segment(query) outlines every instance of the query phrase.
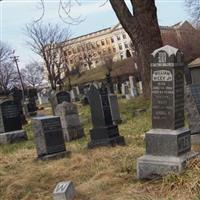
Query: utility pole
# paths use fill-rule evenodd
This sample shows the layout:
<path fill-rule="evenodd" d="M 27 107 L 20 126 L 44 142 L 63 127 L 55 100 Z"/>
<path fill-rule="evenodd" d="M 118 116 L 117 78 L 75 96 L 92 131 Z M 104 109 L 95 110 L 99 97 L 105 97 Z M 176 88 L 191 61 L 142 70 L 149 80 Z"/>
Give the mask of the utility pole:
<path fill-rule="evenodd" d="M 14 54 L 14 50 L 13 52 L 13 56 L 11 58 L 15 64 L 17 69 L 20 81 L 22 89 L 23 101 L 24 103 L 25 99 L 25 91 L 24 86 L 21 75 L 19 68 L 19 67 L 18 63 L 19 59 L 18 60 L 19 56 L 15 56 Z"/>

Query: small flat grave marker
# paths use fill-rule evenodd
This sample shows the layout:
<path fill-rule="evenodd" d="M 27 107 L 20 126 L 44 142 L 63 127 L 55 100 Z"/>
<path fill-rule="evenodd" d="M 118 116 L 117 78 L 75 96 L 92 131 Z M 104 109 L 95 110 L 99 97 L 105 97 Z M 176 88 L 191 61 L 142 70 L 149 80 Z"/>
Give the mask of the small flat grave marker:
<path fill-rule="evenodd" d="M 66 182 L 61 182 L 57 184 L 53 192 L 53 200 L 73 200 L 75 196 L 75 189 L 73 183 L 70 181 L 64 181 Z"/>

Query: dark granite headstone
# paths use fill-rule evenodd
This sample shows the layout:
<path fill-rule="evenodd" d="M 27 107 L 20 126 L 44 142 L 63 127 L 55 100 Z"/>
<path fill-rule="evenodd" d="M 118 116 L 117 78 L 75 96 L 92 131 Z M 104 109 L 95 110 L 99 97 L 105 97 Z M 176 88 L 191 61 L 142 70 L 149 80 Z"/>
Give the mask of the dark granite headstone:
<path fill-rule="evenodd" d="M 11 143 L 17 141 L 23 140 L 27 140 L 27 136 L 25 132 L 22 129 L 21 113 L 18 105 L 15 101 L 11 100 L 0 101 L 0 143 Z"/>
<path fill-rule="evenodd" d="M 60 153 L 66 152 L 66 150 L 63 133 L 61 124 L 60 119 L 60 117 L 56 116 L 45 116 L 43 117 L 38 117 L 32 118 L 32 122 L 34 135 L 35 142 L 38 155 L 38 158 L 44 159 L 50 155 L 56 155 Z"/>
<path fill-rule="evenodd" d="M 21 115 L 22 124 L 26 124 L 27 123 L 26 118 L 24 113 L 23 104 L 22 106 L 23 102 L 22 104 L 23 100 L 23 91 L 17 88 L 14 88 L 12 91 L 12 93 L 13 99 L 18 106 L 20 111 Z"/>
<path fill-rule="evenodd" d="M 70 93 L 65 91 L 61 91 L 61 92 L 56 93 L 57 103 L 59 104 L 63 102 L 70 102 L 71 101 L 70 94 Z"/>
<path fill-rule="evenodd" d="M 111 73 L 110 72 L 106 74 L 106 81 L 108 90 L 110 93 L 114 93 L 114 86 L 113 85 Z"/>
<path fill-rule="evenodd" d="M 99 89 L 98 89 L 93 85 L 91 85 L 88 95 L 91 112 L 92 121 L 93 127 L 94 128 L 90 130 L 91 141 L 88 145 L 89 148 L 94 148 L 92 147 L 98 146 L 117 145 L 115 144 L 123 145 L 125 144 L 124 137 L 120 136 L 119 134 L 118 127 L 117 125 L 113 125 L 112 117 L 108 95 L 107 89 L 104 85 Z"/>
<path fill-rule="evenodd" d="M 8 132 L 12 131 L 21 130 L 22 128 L 21 116 L 20 111 L 18 106 L 14 101 L 10 100 L 5 100 L 7 101 L 0 102 L 1 112 L 2 116 L 2 120 L 4 128 L 4 131 L 2 132 Z"/>
<path fill-rule="evenodd" d="M 146 148 L 146 154 L 137 160 L 137 176 L 141 179 L 150 179 L 156 176 L 161 176 L 173 172 L 180 173 L 185 167 L 186 160 L 189 159 L 188 155 L 193 155 L 189 153 L 191 148 L 190 129 L 184 128 L 184 71 L 183 54 L 177 49 L 168 45 L 156 50 L 152 54 L 151 72 L 152 92 L 152 130 L 148 131 L 145 136 Z"/>
<path fill-rule="evenodd" d="M 56 92 L 52 94 L 50 100 L 52 107 L 53 114 L 55 114 L 55 110 L 57 105 L 62 103 L 63 102 L 71 102 L 70 92 L 64 91 L 59 91 L 61 92 Z"/>
<path fill-rule="evenodd" d="M 174 61 L 172 60 L 176 58 L 172 56 L 168 57 L 166 52 L 161 51 L 157 56 L 152 64 L 152 75 L 151 73 L 152 79 L 152 128 L 178 129 L 184 126 L 184 70 L 184 66 L 177 66 L 173 67 L 167 64 Z M 156 63 L 158 59 L 165 59 L 163 65 L 160 66 Z M 177 55 L 181 60 L 181 54 Z"/>

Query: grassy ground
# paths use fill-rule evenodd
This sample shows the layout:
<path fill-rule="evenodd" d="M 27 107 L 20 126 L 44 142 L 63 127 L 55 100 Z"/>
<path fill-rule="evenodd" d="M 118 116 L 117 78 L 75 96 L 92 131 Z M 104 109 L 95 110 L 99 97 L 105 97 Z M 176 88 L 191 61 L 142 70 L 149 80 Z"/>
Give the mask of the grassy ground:
<path fill-rule="evenodd" d="M 79 105 L 79 109 L 86 134 L 85 138 L 75 141 L 66 144 L 67 148 L 72 151 L 72 157 L 49 161 L 39 161 L 35 160 L 36 156 L 36 151 L 34 146 L 32 133 L 30 124 L 25 127 L 29 136 L 29 141 L 16 144 L 0 146 L 0 200 L 48 200 L 52 199 L 52 192 L 56 184 L 61 181 L 68 180 L 73 180 L 77 191 L 76 200 L 155 200 L 167 199 L 170 200 L 174 199 L 187 200 L 191 199 L 195 200 L 200 199 L 200 160 L 196 159 L 188 163 L 187 170 L 179 176 L 172 174 L 158 180 L 148 181 L 140 181 L 136 179 L 136 159 L 144 153 L 144 134 L 150 127 L 150 114 L 149 109 L 145 112 L 138 113 L 137 108 L 149 108 L 149 102 L 139 98 L 134 100 L 121 100 L 120 105 L 123 123 L 119 126 L 120 134 L 125 137 L 127 145 L 123 147 L 116 147 L 110 148 L 106 147 L 87 150 L 87 144 L 89 137 L 88 132 L 91 127 L 89 107 L 83 107 Z M 46 109 L 45 113 L 50 113 L 50 109 Z"/>

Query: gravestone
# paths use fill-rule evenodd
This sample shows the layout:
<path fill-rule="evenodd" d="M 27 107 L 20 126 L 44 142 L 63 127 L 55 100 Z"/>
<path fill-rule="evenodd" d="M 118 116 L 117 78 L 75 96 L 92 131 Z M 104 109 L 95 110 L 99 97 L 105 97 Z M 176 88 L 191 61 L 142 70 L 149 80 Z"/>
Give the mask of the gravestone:
<path fill-rule="evenodd" d="M 126 84 L 125 83 L 124 88 L 125 98 L 128 99 L 130 99 L 131 98 L 129 90 L 129 86 Z"/>
<path fill-rule="evenodd" d="M 189 127 L 191 131 L 191 140 L 192 144 L 200 144 L 200 84 L 190 84 L 192 85 L 187 85 L 185 88 L 185 108 L 187 115 L 188 119 Z"/>
<path fill-rule="evenodd" d="M 88 95 L 91 113 L 93 129 L 90 130 L 90 133 L 91 141 L 88 145 L 89 149 L 98 146 L 105 146 L 112 145 L 110 146 L 117 145 L 123 145 L 125 144 L 124 137 L 119 135 L 118 126 L 113 124 L 111 111 L 110 104 L 108 96 L 107 88 L 103 85 L 100 89 L 98 89 L 93 85 L 91 85 Z"/>
<path fill-rule="evenodd" d="M 0 144 L 11 143 L 13 143 L 19 141 L 27 140 L 27 135 L 25 131 L 23 130 L 22 129 L 21 110 L 20 110 L 18 105 L 15 101 L 11 100 L 7 100 L 3 101 L 0 101 Z"/>
<path fill-rule="evenodd" d="M 70 92 L 64 91 L 59 91 L 61 92 L 56 92 L 52 94 L 51 98 L 51 102 L 53 114 L 55 114 L 55 109 L 57 105 L 62 103 L 63 102 L 71 102 Z"/>
<path fill-rule="evenodd" d="M 134 77 L 133 76 L 129 76 L 130 88 L 130 93 L 132 97 L 134 97 L 138 96 L 137 87 L 135 85 L 134 81 Z"/>
<path fill-rule="evenodd" d="M 190 151 L 191 149 L 190 130 L 184 127 L 184 71 L 183 54 L 177 49 L 168 45 L 156 50 L 152 54 L 151 72 L 152 94 L 152 129 L 146 133 L 145 137 L 146 147 L 146 154 L 137 160 L 137 177 L 140 179 L 150 179 L 159 176 L 165 175 L 171 172 L 180 173 L 185 167 L 187 158 L 189 159 L 188 155 L 191 155 Z"/>
<path fill-rule="evenodd" d="M 120 115 L 119 107 L 118 102 L 117 95 L 111 94 L 108 95 L 110 107 L 112 119 L 113 123 L 117 125 L 118 123 L 119 125 L 122 121 Z"/>
<path fill-rule="evenodd" d="M 84 131 L 82 126 L 81 125 L 78 113 L 78 110 L 76 105 L 72 103 L 64 102 L 61 104 L 57 105 L 56 109 L 55 110 L 55 114 L 60 117 L 63 130 L 65 140 L 68 141 L 75 140 L 73 139 L 78 139 L 84 136 Z"/>
<path fill-rule="evenodd" d="M 72 88 L 71 92 L 70 90 L 71 100 L 74 101 L 79 101 L 79 97 L 77 91 L 77 89 L 76 88 Z"/>
<path fill-rule="evenodd" d="M 106 82 L 109 93 L 114 93 L 114 89 L 112 79 L 111 73 L 110 72 L 106 74 Z"/>
<path fill-rule="evenodd" d="M 36 117 L 32 118 L 32 124 L 34 136 L 34 139 L 37 151 L 38 158 L 43 160 L 47 159 L 61 156 L 65 156 L 65 155 L 70 152 L 66 151 L 66 150 L 64 138 L 61 124 L 60 119 L 60 117 L 56 116 L 44 116 L 40 117 Z"/>
<path fill-rule="evenodd" d="M 21 104 L 25 103 L 23 101 L 23 91 L 17 88 L 13 88 L 12 93 L 13 98 L 14 102 L 18 105 L 20 112 L 21 116 L 22 124 L 26 124 L 27 123 L 25 114 L 24 113 L 24 107 L 22 106 L 25 106 Z"/>
<path fill-rule="evenodd" d="M 73 183 L 70 181 L 66 181 L 62 182 L 59 182 L 56 186 L 53 192 L 53 200 L 73 200 L 75 196 L 75 189 Z"/>

